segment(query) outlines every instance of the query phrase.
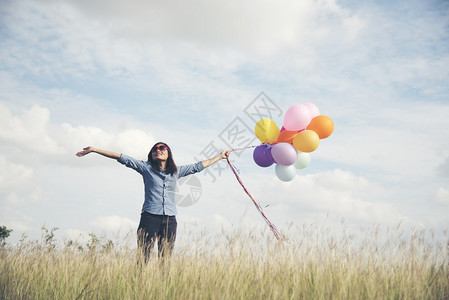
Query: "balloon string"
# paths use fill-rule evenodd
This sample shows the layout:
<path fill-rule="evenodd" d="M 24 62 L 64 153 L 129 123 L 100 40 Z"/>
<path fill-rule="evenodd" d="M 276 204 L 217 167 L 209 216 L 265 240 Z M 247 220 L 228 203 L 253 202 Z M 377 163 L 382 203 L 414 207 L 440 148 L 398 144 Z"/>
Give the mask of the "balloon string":
<path fill-rule="evenodd" d="M 284 241 L 286 240 L 281 234 L 276 227 L 268 218 L 264 213 L 262 208 L 252 196 L 243 183 L 241 179 L 237 173 L 234 166 L 230 163 L 229 159 L 227 156 L 227 161 L 237 180 L 240 184 L 246 193 L 250 198 L 266 222 L 278 241 Z M 231 151 L 235 151 L 233 148 Z"/>
<path fill-rule="evenodd" d="M 241 148 L 238 148 L 230 149 L 231 153 L 233 151 L 239 151 L 251 148 L 254 148 L 264 144 L 265 143 L 261 143 L 261 144 L 250 146 L 245 147 Z"/>
<path fill-rule="evenodd" d="M 279 134 L 277 135 L 266 142 L 265 143 L 261 143 L 257 145 L 247 146 L 248 147 L 238 148 L 230 149 L 231 153 L 233 151 L 241 151 L 247 149 L 254 148 L 263 145 L 272 145 L 276 143 L 277 139 L 279 136 Z"/>

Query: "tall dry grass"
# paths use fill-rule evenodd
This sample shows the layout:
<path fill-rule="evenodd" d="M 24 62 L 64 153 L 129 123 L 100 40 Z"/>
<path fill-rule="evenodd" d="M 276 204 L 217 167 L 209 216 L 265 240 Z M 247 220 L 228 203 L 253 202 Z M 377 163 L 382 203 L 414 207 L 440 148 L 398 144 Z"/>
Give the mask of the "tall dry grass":
<path fill-rule="evenodd" d="M 447 232 L 436 236 L 430 231 L 405 231 L 400 228 L 386 229 L 375 227 L 360 232 L 356 235 L 343 230 L 339 232 L 317 225 L 308 225 L 301 228 L 292 229 L 287 235 L 291 238 L 289 243 L 278 243 L 269 232 L 235 230 L 212 236 L 204 235 L 176 245 L 174 254 L 170 259 L 160 260 L 155 253 L 147 265 L 139 265 L 135 249 L 91 240 L 90 245 L 81 246 L 74 243 L 67 243 L 62 247 L 55 247 L 52 239 L 39 242 L 23 242 L 13 247 L 4 248 L 0 252 L 0 299 L 331 299 L 449 299 L 449 248 Z"/>

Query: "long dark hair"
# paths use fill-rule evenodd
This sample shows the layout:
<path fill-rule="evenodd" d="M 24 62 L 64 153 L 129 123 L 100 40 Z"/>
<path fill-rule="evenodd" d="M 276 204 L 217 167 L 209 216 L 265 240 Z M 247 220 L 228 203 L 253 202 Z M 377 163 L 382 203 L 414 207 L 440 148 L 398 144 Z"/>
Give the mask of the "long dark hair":
<path fill-rule="evenodd" d="M 165 172 L 171 175 L 175 174 L 177 171 L 177 167 L 174 161 L 172 153 L 170 148 L 167 144 L 162 142 L 157 142 L 159 143 L 154 144 L 150 151 L 148 155 L 148 161 L 152 166 L 154 170 L 160 171 L 161 165 L 160 161 L 159 160 L 155 160 L 152 158 L 152 154 L 153 150 L 155 150 L 157 145 L 162 144 L 166 146 L 168 153 L 168 159 L 167 157 Z"/>

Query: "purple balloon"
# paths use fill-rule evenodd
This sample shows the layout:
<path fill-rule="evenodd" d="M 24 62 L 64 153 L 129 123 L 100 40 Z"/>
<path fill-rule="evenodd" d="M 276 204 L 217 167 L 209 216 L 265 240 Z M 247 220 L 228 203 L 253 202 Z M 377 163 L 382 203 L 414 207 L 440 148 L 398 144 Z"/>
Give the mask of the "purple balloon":
<path fill-rule="evenodd" d="M 279 143 L 275 145 L 274 145 L 271 150 L 271 154 L 278 164 L 285 166 L 293 165 L 296 161 L 298 156 L 297 151 L 294 147 L 294 146 L 288 143 Z"/>
<path fill-rule="evenodd" d="M 260 145 L 254 149 L 253 156 L 255 163 L 261 167 L 267 167 L 271 166 L 274 162 L 273 155 L 272 157 L 271 150 L 271 146 L 265 145 Z"/>

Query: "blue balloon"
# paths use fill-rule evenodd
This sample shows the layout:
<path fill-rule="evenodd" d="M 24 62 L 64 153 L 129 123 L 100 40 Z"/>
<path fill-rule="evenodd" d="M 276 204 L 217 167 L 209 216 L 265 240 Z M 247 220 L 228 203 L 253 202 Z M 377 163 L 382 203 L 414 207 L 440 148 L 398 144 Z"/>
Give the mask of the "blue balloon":
<path fill-rule="evenodd" d="M 296 167 L 293 165 L 288 166 L 284 166 L 279 164 L 277 164 L 275 168 L 275 173 L 278 178 L 282 181 L 287 182 L 293 180 L 296 175 Z"/>
<path fill-rule="evenodd" d="M 255 163 L 261 167 L 267 167 L 271 166 L 274 162 L 273 155 L 272 157 L 271 150 L 271 146 L 263 144 L 264 145 L 260 145 L 254 149 L 253 156 Z"/>

